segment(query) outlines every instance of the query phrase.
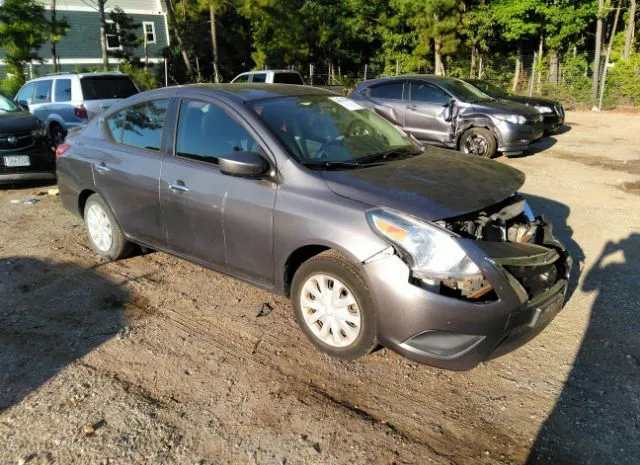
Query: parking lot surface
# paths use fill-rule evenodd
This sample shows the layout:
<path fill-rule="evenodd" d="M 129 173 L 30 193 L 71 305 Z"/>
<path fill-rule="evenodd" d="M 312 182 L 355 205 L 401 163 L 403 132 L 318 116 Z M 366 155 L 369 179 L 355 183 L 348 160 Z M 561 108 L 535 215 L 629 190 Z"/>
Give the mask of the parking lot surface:
<path fill-rule="evenodd" d="M 527 173 L 524 189 L 535 211 L 548 217 L 576 260 L 568 305 L 542 334 L 519 350 L 466 372 L 449 372 L 413 363 L 385 349 L 353 362 L 337 361 L 319 353 L 309 344 L 295 324 L 288 300 L 163 253 L 147 253 L 117 262 L 103 262 L 89 249 L 81 220 L 64 211 L 58 197 L 34 194 L 48 189 L 36 185 L 0 189 L 0 464 L 347 464 L 640 464 L 640 303 L 637 288 L 640 271 L 640 116 L 569 112 L 563 133 L 538 142 L 527 156 L 497 159 Z M 37 203 L 22 203 L 33 197 Z"/>

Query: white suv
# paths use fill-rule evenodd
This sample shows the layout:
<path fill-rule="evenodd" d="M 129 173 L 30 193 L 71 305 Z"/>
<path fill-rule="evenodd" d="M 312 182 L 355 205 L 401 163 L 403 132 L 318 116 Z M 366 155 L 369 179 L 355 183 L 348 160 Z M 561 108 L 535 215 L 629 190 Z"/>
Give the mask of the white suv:
<path fill-rule="evenodd" d="M 303 85 L 304 83 L 299 72 L 290 70 L 265 70 L 263 71 L 253 71 L 241 73 L 232 80 L 231 83 L 270 83 L 292 84 Z"/>
<path fill-rule="evenodd" d="M 56 73 L 28 81 L 20 90 L 15 97 L 16 102 L 28 106 L 31 113 L 44 122 L 46 126 L 46 130 L 51 142 L 57 146 L 61 144 L 67 132 L 72 128 L 85 125 L 91 119 L 104 111 L 117 101 L 130 96 L 139 92 L 129 76 L 118 72 L 102 72 L 98 73 Z"/>

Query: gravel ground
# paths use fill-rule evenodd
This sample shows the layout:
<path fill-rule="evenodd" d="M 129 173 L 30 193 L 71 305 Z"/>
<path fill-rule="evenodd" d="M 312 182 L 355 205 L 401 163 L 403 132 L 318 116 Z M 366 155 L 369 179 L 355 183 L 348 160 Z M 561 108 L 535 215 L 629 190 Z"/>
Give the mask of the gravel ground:
<path fill-rule="evenodd" d="M 42 187 L 0 189 L 0 465 L 17 464 L 425 464 L 640 464 L 640 300 L 635 292 L 640 272 L 640 116 L 596 113 L 568 113 L 566 132 L 539 142 L 528 156 L 498 159 L 527 173 L 524 189 L 535 209 L 550 218 L 576 260 L 570 301 L 550 326 L 528 345 L 466 373 L 449 372 L 413 363 L 385 349 L 355 362 L 335 361 L 315 351 L 296 327 L 288 300 L 162 253 L 149 253 L 118 262 L 102 262 L 89 250 L 81 220 L 63 210 L 58 197 L 38 196 L 35 204 L 11 203 L 29 198 Z M 264 302 L 271 305 L 273 312 L 257 317 Z"/>

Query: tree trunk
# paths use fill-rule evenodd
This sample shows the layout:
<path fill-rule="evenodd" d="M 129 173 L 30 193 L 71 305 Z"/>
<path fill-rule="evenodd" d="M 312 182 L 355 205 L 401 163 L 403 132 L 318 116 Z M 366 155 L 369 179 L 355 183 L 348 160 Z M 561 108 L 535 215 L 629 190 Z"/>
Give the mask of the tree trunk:
<path fill-rule="evenodd" d="M 605 61 L 604 66 L 600 89 L 600 96 L 599 100 L 598 109 L 602 108 L 606 79 L 608 68 L 608 63 L 610 56 L 614 39 L 621 8 L 620 1 L 617 6 L 608 46 L 605 57 Z"/>
<path fill-rule="evenodd" d="M 542 35 L 540 37 L 538 53 L 538 61 L 537 66 L 538 70 L 536 86 L 536 91 L 539 95 L 541 92 L 541 82 L 542 70 L 543 58 L 544 48 L 543 50 L 544 39 Z"/>
<path fill-rule="evenodd" d="M 604 9 L 604 0 L 598 0 L 597 22 L 596 24 L 595 51 L 592 76 L 592 101 L 595 105 L 597 99 L 600 71 L 600 66 L 602 46 L 603 25 Z"/>
<path fill-rule="evenodd" d="M 556 50 L 549 50 L 548 56 L 549 56 L 549 81 L 551 84 L 558 85 L 558 77 L 559 65 L 558 54 Z"/>
<path fill-rule="evenodd" d="M 637 0 L 630 0 L 630 4 L 628 12 L 628 17 L 626 26 L 624 47 L 623 56 L 625 60 L 629 58 L 631 50 L 633 43 L 635 32 L 635 20 L 637 4 Z"/>
<path fill-rule="evenodd" d="M 181 50 L 181 54 L 185 65 L 188 77 L 192 81 L 194 76 L 193 68 L 189 59 L 189 55 L 185 48 L 181 33 L 178 27 L 176 19 L 174 10 L 170 0 L 164 0 L 165 5 L 170 25 L 176 37 L 176 39 Z"/>
<path fill-rule="evenodd" d="M 107 47 L 106 32 L 106 22 L 105 5 L 107 0 L 97 0 L 98 4 L 100 27 L 101 49 L 103 65 L 104 70 L 108 71 L 109 67 L 109 63 Z"/>
<path fill-rule="evenodd" d="M 57 57 L 56 49 L 57 37 L 57 29 L 56 6 L 56 0 L 52 0 L 51 9 L 51 51 L 53 66 L 53 72 L 55 73 L 59 72 L 58 62 Z"/>
<path fill-rule="evenodd" d="M 434 62 L 435 68 L 435 74 L 437 75 L 441 75 L 442 62 L 441 49 L 441 40 L 439 36 L 434 37 L 434 48 L 435 64 Z"/>
<path fill-rule="evenodd" d="M 471 47 L 471 53 L 470 74 L 469 78 L 475 78 L 476 73 L 477 53 L 478 55 L 477 48 L 475 45 Z"/>
<path fill-rule="evenodd" d="M 521 70 L 522 62 L 522 46 L 521 42 L 518 42 L 517 52 L 517 56 L 515 65 L 514 78 L 512 88 L 512 92 L 515 93 L 517 92 L 518 86 L 520 79 Z"/>
<path fill-rule="evenodd" d="M 220 82 L 220 78 L 218 66 L 218 49 L 217 42 L 216 23 L 214 7 L 213 3 L 210 1 L 209 5 L 210 23 L 213 57 L 214 79 L 215 84 Z"/>

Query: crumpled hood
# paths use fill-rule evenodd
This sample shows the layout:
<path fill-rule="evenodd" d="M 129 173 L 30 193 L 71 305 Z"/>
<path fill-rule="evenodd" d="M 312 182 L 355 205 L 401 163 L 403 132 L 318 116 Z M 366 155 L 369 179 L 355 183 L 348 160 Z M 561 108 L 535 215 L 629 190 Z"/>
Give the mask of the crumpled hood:
<path fill-rule="evenodd" d="M 509 100 L 493 100 L 493 101 L 477 103 L 473 103 L 473 107 L 480 110 L 488 110 L 494 114 L 511 114 L 522 115 L 528 117 L 533 117 L 539 115 L 538 109 L 526 106 L 521 103 Z"/>
<path fill-rule="evenodd" d="M 25 111 L 21 111 L 19 112 L 0 112 L 0 133 L 15 133 L 17 132 L 26 131 L 37 128 L 40 124 L 37 118 L 30 113 Z"/>
<path fill-rule="evenodd" d="M 501 163 L 437 147 L 429 147 L 424 154 L 404 160 L 393 161 L 383 165 L 359 169 L 321 172 L 329 187 L 335 194 L 373 206 L 386 206 L 429 221 L 449 218 L 476 211 L 499 202 L 516 192 L 524 184 L 525 174 Z"/>

